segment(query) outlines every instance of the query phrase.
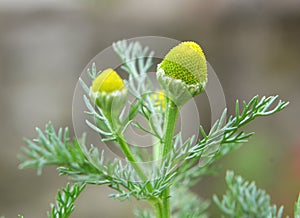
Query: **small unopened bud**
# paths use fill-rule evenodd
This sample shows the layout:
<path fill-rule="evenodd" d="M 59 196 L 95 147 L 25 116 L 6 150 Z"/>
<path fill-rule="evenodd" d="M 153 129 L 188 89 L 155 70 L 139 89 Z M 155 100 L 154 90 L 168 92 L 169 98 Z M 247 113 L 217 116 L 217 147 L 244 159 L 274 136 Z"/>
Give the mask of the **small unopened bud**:
<path fill-rule="evenodd" d="M 109 68 L 100 73 L 95 79 L 92 84 L 90 88 L 90 96 L 93 102 L 102 110 L 107 114 L 109 114 L 112 116 L 117 116 L 124 104 L 126 100 L 127 94 L 127 89 L 125 86 L 123 81 L 119 75 L 113 69 Z"/>
<path fill-rule="evenodd" d="M 92 92 L 105 92 L 110 93 L 115 91 L 122 90 L 124 87 L 124 83 L 123 81 L 117 73 L 117 72 L 110 68 L 108 68 L 99 74 L 93 82 L 91 89 L 92 89 Z"/>

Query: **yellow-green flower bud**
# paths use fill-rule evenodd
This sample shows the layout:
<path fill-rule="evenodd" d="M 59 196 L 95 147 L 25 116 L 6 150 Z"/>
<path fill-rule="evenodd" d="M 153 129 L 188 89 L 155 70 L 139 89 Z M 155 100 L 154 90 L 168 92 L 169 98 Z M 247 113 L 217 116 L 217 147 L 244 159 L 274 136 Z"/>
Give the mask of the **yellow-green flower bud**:
<path fill-rule="evenodd" d="M 91 88 L 93 92 L 105 92 L 110 93 L 118 90 L 122 90 L 124 87 L 124 83 L 123 81 L 117 73 L 113 69 L 109 68 L 99 74 L 97 78 L 94 80 Z"/>
<path fill-rule="evenodd" d="M 90 88 L 90 96 L 92 100 L 101 110 L 108 115 L 113 116 L 118 116 L 118 115 L 126 100 L 127 93 L 127 89 L 125 86 L 123 81 L 117 73 L 117 72 L 110 68 L 108 68 L 99 74 L 95 79 L 92 84 Z"/>
<path fill-rule="evenodd" d="M 187 96 L 190 95 L 191 97 L 201 93 L 204 89 L 207 82 L 207 68 L 206 59 L 204 54 L 201 48 L 197 43 L 193 42 L 183 42 L 170 50 L 163 60 L 158 66 L 157 75 L 158 80 L 161 85 L 166 91 L 167 95 L 171 95 L 171 96 L 175 102 L 182 104 L 189 99 Z M 189 91 L 186 94 L 184 90 Z"/>

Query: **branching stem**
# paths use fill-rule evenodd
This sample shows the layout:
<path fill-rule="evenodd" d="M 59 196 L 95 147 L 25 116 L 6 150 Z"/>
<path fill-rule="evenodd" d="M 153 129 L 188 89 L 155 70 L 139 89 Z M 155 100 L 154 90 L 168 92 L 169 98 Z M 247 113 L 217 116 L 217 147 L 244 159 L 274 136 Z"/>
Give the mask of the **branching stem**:
<path fill-rule="evenodd" d="M 117 140 L 124 154 L 133 167 L 140 178 L 143 182 L 147 182 L 149 180 L 147 176 L 142 169 L 136 160 L 131 151 L 128 145 L 122 136 L 118 135 L 117 138 Z M 146 186 L 149 192 L 153 192 L 153 187 L 151 183 L 149 181 Z"/>
<path fill-rule="evenodd" d="M 121 149 L 127 159 L 135 170 L 137 174 L 144 183 L 145 183 L 149 180 L 146 174 L 145 174 L 143 170 L 132 153 L 124 137 L 120 132 L 117 131 L 113 134 L 115 134 L 116 140 L 120 146 Z M 113 129 L 118 129 L 118 121 L 114 121 L 111 113 L 104 114 L 107 118 L 110 124 Z M 152 185 L 149 181 L 146 186 L 146 187 L 149 192 L 153 192 L 153 190 L 154 190 Z"/>

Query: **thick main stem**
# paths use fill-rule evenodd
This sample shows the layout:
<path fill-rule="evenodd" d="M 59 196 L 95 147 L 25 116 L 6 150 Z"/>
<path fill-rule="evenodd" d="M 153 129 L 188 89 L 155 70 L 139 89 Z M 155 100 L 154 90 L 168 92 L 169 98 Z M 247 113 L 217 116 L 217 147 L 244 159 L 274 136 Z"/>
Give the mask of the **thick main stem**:
<path fill-rule="evenodd" d="M 161 218 L 165 217 L 163 215 L 163 205 L 161 199 L 157 199 L 153 200 L 149 200 L 149 201 L 151 204 L 154 210 L 155 217 L 157 218 Z"/>
<path fill-rule="evenodd" d="M 179 110 L 177 106 L 172 100 L 168 99 L 167 102 L 167 106 L 165 119 L 164 126 L 165 124 L 164 131 L 164 141 L 163 139 L 164 144 L 162 154 L 162 158 L 164 158 L 168 156 L 172 149 L 173 144 L 173 140 L 175 128 Z M 170 218 L 171 214 L 170 207 L 170 188 L 165 189 L 162 194 L 163 208 L 163 218 Z"/>
<path fill-rule="evenodd" d="M 165 124 L 164 131 L 164 139 L 163 141 L 164 143 L 162 155 L 163 158 L 167 156 L 170 152 L 172 148 L 173 144 L 173 140 L 176 123 L 179 110 L 175 103 L 172 100 L 168 99 L 167 102 L 167 107 L 166 112 L 164 126 Z"/>

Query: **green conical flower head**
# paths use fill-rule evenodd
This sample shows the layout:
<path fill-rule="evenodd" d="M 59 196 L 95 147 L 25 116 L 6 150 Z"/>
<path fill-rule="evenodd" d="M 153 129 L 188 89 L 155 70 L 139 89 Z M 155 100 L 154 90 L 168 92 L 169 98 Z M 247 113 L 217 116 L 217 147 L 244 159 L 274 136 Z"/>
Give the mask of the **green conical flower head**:
<path fill-rule="evenodd" d="M 93 92 L 103 92 L 110 93 L 115 91 L 122 90 L 124 87 L 124 83 L 123 81 L 117 73 L 117 72 L 110 68 L 108 68 L 99 74 L 93 82 L 92 86 L 91 88 Z"/>
<path fill-rule="evenodd" d="M 182 81 L 188 85 L 195 85 L 200 84 L 204 87 L 207 81 L 207 68 L 206 59 L 204 54 L 201 48 L 196 42 L 183 42 L 178 45 L 170 50 L 161 63 L 160 68 L 164 70 L 165 74 L 172 78 L 177 79 Z"/>

